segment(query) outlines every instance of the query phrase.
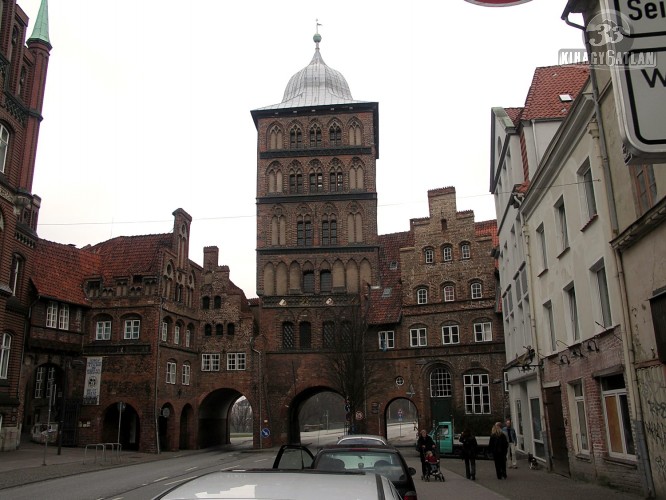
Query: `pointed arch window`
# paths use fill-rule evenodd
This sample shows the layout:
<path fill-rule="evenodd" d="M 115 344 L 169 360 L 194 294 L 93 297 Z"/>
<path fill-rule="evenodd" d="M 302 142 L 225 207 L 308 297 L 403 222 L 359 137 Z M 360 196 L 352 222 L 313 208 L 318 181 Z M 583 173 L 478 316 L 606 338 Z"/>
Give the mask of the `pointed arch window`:
<path fill-rule="evenodd" d="M 332 274 L 330 270 L 322 270 L 320 273 L 320 288 L 321 292 L 330 292 L 332 289 Z"/>
<path fill-rule="evenodd" d="M 269 149 L 274 150 L 278 149 L 282 149 L 283 135 L 281 129 L 276 125 L 271 128 L 269 134 Z"/>
<path fill-rule="evenodd" d="M 302 148 L 302 132 L 299 126 L 294 126 L 290 131 L 290 149 L 298 149 Z"/>
<path fill-rule="evenodd" d="M 309 180 L 309 192 L 323 192 L 323 174 L 320 172 L 314 172 L 310 173 Z"/>
<path fill-rule="evenodd" d="M 317 147 L 321 147 L 322 140 L 322 136 L 321 129 L 318 125 L 313 125 L 310 129 L 310 147 L 313 148 Z"/>
<path fill-rule="evenodd" d="M 289 189 L 290 193 L 303 193 L 303 177 L 300 172 L 296 173 L 290 173 L 289 180 Z"/>
<path fill-rule="evenodd" d="M 330 321 L 325 321 L 322 326 L 322 342 L 324 347 L 327 348 L 333 347 L 335 343 L 335 326 L 334 322 Z"/>
<path fill-rule="evenodd" d="M 342 171 L 338 169 L 339 170 L 333 170 L 330 172 L 329 183 L 329 191 L 334 192 L 339 192 L 343 190 L 343 176 Z"/>
<path fill-rule="evenodd" d="M 297 246 L 312 246 L 313 243 L 312 238 L 312 225 L 311 221 L 309 217 L 305 217 L 297 222 Z"/>
<path fill-rule="evenodd" d="M 294 349 L 294 327 L 293 323 L 289 322 L 284 322 L 282 325 L 282 345 L 283 349 Z"/>
<path fill-rule="evenodd" d="M 299 325 L 299 340 L 301 349 L 309 349 L 312 347 L 311 322 L 301 322 Z"/>
<path fill-rule="evenodd" d="M 322 222 L 322 238 L 321 245 L 337 245 L 337 222 L 334 216 L 325 216 Z"/>
<path fill-rule="evenodd" d="M 329 138 L 331 146 L 340 146 L 342 141 L 342 132 L 340 126 L 337 124 L 332 124 L 329 130 Z"/>
<path fill-rule="evenodd" d="M 356 122 L 351 124 L 349 131 L 349 144 L 353 146 L 362 146 L 362 133 L 360 125 Z"/>
<path fill-rule="evenodd" d="M 314 293 L 315 289 L 315 275 L 313 270 L 303 271 L 303 293 Z"/>

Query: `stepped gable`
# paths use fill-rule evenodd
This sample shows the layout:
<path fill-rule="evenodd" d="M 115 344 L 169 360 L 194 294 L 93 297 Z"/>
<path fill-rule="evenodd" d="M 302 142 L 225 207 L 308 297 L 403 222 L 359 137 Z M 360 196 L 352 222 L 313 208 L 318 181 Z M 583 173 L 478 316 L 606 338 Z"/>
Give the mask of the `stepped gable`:
<path fill-rule="evenodd" d="M 88 277 L 99 275 L 101 266 L 101 257 L 87 250 L 78 249 L 74 246 L 51 242 L 46 240 L 39 240 L 36 245 L 34 273 L 30 278 L 40 296 L 80 305 L 87 305 L 88 301 L 84 293 L 83 284 Z"/>
<path fill-rule="evenodd" d="M 533 120 L 553 118 L 565 118 L 573 102 L 589 78 L 589 66 L 585 64 L 576 64 L 574 65 L 567 65 L 540 67 L 536 69 L 530 86 L 521 117 L 522 120 Z M 572 97 L 572 101 L 564 102 L 559 97 L 567 93 Z"/>
<path fill-rule="evenodd" d="M 134 236 L 120 236 L 95 245 L 90 247 L 90 251 L 100 256 L 101 260 L 101 273 L 105 281 L 117 276 L 148 275 L 159 276 L 162 271 L 160 267 L 160 257 L 164 249 L 171 249 L 173 238 L 171 233 Z"/>
<path fill-rule="evenodd" d="M 413 233 L 407 232 L 394 233 L 378 236 L 380 248 L 379 262 L 380 280 L 381 286 L 376 289 L 370 289 L 368 298 L 369 300 L 368 325 L 379 325 L 396 323 L 400 321 L 401 314 L 402 296 L 400 260 L 400 249 L 414 245 Z M 392 262 L 396 265 L 391 266 Z"/>

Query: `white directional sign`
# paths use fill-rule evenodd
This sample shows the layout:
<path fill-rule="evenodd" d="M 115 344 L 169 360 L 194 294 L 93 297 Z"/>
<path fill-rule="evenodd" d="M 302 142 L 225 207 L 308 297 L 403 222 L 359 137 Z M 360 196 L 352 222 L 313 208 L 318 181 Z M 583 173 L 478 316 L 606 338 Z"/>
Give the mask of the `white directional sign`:
<path fill-rule="evenodd" d="M 665 1 L 608 0 L 608 14 L 604 14 L 608 19 L 610 49 L 606 50 L 607 65 L 612 71 L 613 85 L 623 139 L 628 152 L 637 157 L 639 161 L 643 159 L 666 159 L 666 5 Z"/>

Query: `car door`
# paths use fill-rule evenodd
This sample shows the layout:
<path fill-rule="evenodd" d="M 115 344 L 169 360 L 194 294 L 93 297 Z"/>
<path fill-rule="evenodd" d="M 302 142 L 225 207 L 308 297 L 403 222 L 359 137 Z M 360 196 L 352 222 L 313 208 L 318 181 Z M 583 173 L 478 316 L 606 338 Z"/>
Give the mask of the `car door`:
<path fill-rule="evenodd" d="M 273 466 L 274 469 L 284 469 L 297 470 L 311 468 L 314 460 L 314 456 L 305 446 L 297 445 L 291 445 L 287 444 L 281 446 L 275 459 Z"/>

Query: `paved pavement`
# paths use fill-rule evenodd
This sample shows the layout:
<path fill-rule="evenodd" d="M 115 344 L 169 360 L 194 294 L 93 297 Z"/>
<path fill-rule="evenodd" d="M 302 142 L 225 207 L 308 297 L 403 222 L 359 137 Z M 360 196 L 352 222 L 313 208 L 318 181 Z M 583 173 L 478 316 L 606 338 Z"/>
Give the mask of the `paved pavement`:
<path fill-rule="evenodd" d="M 438 485 L 421 483 L 417 454 L 413 447 L 413 438 L 394 439 L 391 443 L 400 448 L 410 465 L 418 469 L 416 479 L 418 489 L 424 488 L 431 489 L 441 487 L 443 492 L 454 497 L 463 496 L 469 500 L 476 498 L 504 498 L 514 500 L 557 500 L 577 498 L 588 500 L 638 500 L 643 497 L 621 492 L 605 487 L 563 477 L 544 470 L 530 470 L 525 460 L 519 460 L 519 469 L 508 469 L 508 480 L 496 480 L 492 461 L 482 460 L 477 461 L 477 481 L 466 480 L 463 460 L 452 458 L 443 458 L 440 463 L 447 482 Z M 163 460 L 201 452 L 197 450 L 152 454 L 129 451 L 113 454 L 108 450 L 104 455 L 91 449 L 63 447 L 59 456 L 55 445 L 46 446 L 26 441 L 17 451 L 0 453 L 0 499 L 3 489 L 29 483 L 113 467 L 120 467 L 150 461 Z M 245 449 L 249 452 L 250 441 L 236 441 L 228 449 Z"/>

